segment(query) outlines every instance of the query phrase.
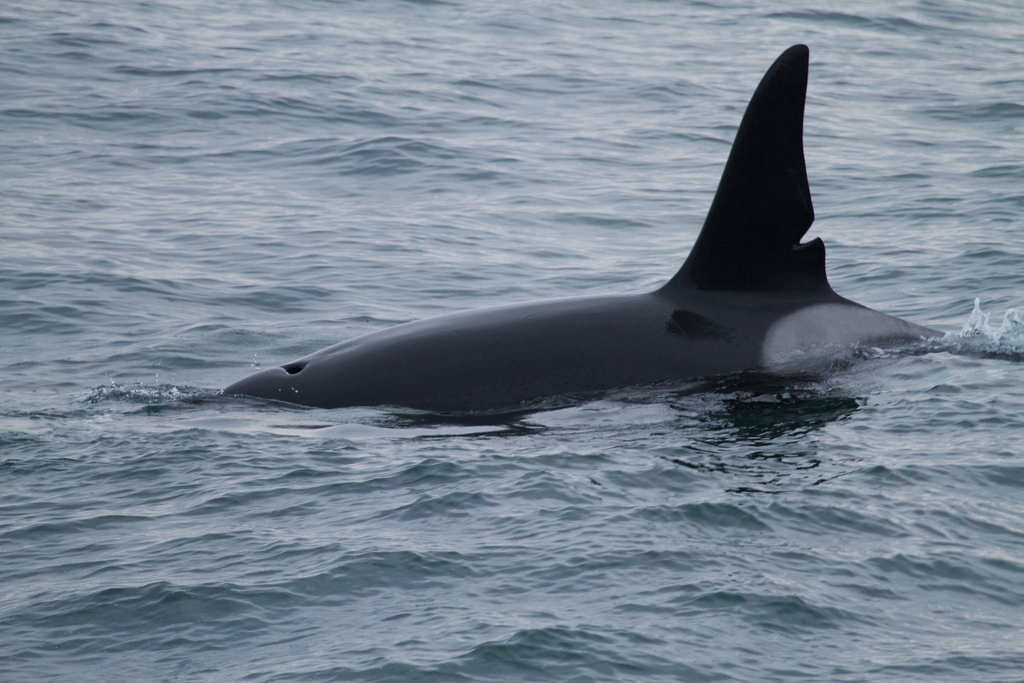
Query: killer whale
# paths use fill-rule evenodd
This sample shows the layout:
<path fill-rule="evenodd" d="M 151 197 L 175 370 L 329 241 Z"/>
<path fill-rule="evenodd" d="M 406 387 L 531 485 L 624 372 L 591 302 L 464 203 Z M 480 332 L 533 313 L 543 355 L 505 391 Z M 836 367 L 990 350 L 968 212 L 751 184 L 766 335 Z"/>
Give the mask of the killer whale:
<path fill-rule="evenodd" d="M 701 232 L 681 268 L 663 287 L 649 293 L 542 301 L 457 313 L 395 326 L 334 345 L 279 367 L 263 370 L 227 387 L 223 392 L 323 408 L 390 405 L 441 413 L 498 412 L 520 410 L 552 397 L 591 394 L 626 387 L 772 368 L 803 349 L 830 344 L 896 344 L 941 335 L 937 331 L 878 312 L 836 295 L 826 278 L 824 245 L 819 238 L 800 243 L 814 217 L 803 152 L 803 119 L 810 50 L 801 44 L 784 51 L 766 72 L 747 106 Z"/>

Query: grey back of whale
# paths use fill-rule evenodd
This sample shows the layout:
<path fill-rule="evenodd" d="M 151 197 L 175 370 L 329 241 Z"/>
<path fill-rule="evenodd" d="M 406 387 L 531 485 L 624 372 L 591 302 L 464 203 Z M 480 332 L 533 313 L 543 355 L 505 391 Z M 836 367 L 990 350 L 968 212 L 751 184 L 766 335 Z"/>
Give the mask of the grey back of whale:
<path fill-rule="evenodd" d="M 803 153 L 802 133 L 809 53 L 806 46 L 796 44 L 778 57 L 760 82 L 744 114 L 716 194 L 700 234 L 680 271 L 660 290 L 638 295 L 588 297 L 518 304 L 448 315 L 400 325 L 343 342 L 285 365 L 260 371 L 226 388 L 224 392 L 325 408 L 390 405 L 439 412 L 501 411 L 527 408 L 541 399 L 773 367 L 802 348 L 833 343 L 892 344 L 938 335 L 936 331 L 880 313 L 838 296 L 826 281 L 824 245 L 819 238 L 800 244 L 814 217 Z"/>

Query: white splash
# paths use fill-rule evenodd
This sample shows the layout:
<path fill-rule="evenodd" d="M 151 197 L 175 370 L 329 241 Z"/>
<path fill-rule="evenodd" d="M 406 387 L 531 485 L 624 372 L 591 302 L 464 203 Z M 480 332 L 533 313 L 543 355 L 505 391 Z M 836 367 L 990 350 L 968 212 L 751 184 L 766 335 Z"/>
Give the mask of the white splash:
<path fill-rule="evenodd" d="M 1012 308 L 1005 312 L 1002 323 L 999 328 L 993 331 L 990 325 L 990 315 L 982 310 L 980 304 L 980 298 L 975 298 L 974 307 L 967 321 L 959 333 L 946 333 L 944 341 L 950 342 L 968 342 L 973 341 L 991 344 L 1016 349 L 1024 349 L 1024 322 L 1016 309 Z"/>

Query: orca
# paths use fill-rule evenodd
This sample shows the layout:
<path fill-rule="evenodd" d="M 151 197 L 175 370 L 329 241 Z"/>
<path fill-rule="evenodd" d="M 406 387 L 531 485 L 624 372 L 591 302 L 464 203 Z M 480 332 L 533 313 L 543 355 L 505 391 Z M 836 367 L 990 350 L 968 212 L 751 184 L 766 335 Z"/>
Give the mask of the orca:
<path fill-rule="evenodd" d="M 452 314 L 404 324 L 350 339 L 279 367 L 262 370 L 224 389 L 226 393 L 316 407 L 395 406 L 437 413 L 480 413 L 528 410 L 554 398 L 597 395 L 616 389 L 772 369 L 808 349 L 837 344 L 895 345 L 942 335 L 937 331 L 878 312 L 836 295 L 826 278 L 824 245 L 820 238 L 800 243 L 814 218 L 803 150 L 803 118 L 810 51 L 802 44 L 784 50 L 765 74 L 747 106 L 704 225 L 681 269 L 663 286 L 650 293 L 573 298 L 509 305 Z"/>

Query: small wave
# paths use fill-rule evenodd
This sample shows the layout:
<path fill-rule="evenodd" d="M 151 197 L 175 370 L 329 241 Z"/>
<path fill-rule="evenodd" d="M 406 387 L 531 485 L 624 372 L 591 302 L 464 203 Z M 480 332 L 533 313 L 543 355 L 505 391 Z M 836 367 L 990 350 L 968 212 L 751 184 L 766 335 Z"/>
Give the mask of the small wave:
<path fill-rule="evenodd" d="M 93 389 L 85 399 L 85 403 L 96 404 L 110 402 L 123 402 L 150 406 L 152 405 L 190 402 L 213 398 L 220 395 L 220 391 L 214 391 L 192 387 L 179 387 L 175 385 L 147 385 L 137 382 L 130 385 L 123 385 L 115 383 Z"/>
<path fill-rule="evenodd" d="M 269 430 L 275 434 L 323 439 L 342 439 L 352 442 L 371 442 L 384 439 L 436 438 L 443 439 L 458 436 L 487 435 L 500 434 L 508 431 L 508 427 L 503 425 L 489 425 L 469 426 L 449 425 L 438 427 L 415 427 L 401 423 L 397 426 L 379 426 L 357 422 L 347 422 L 340 424 L 302 424 L 294 423 L 279 425 L 270 425 Z"/>
<path fill-rule="evenodd" d="M 806 21 L 824 25 L 831 24 L 848 27 L 861 27 L 879 30 L 884 32 L 903 33 L 907 34 L 939 31 L 939 27 L 918 22 L 899 16 L 884 16 L 878 17 L 866 16 L 835 11 L 819 10 L 800 10 L 798 11 L 782 11 L 769 13 L 768 18 L 801 21 Z"/>
<path fill-rule="evenodd" d="M 922 113 L 941 120 L 960 121 L 999 120 L 1017 120 L 1024 112 L 1024 105 L 1013 102 L 997 101 L 983 104 L 960 104 L 937 107 L 929 107 L 920 109 Z"/>

